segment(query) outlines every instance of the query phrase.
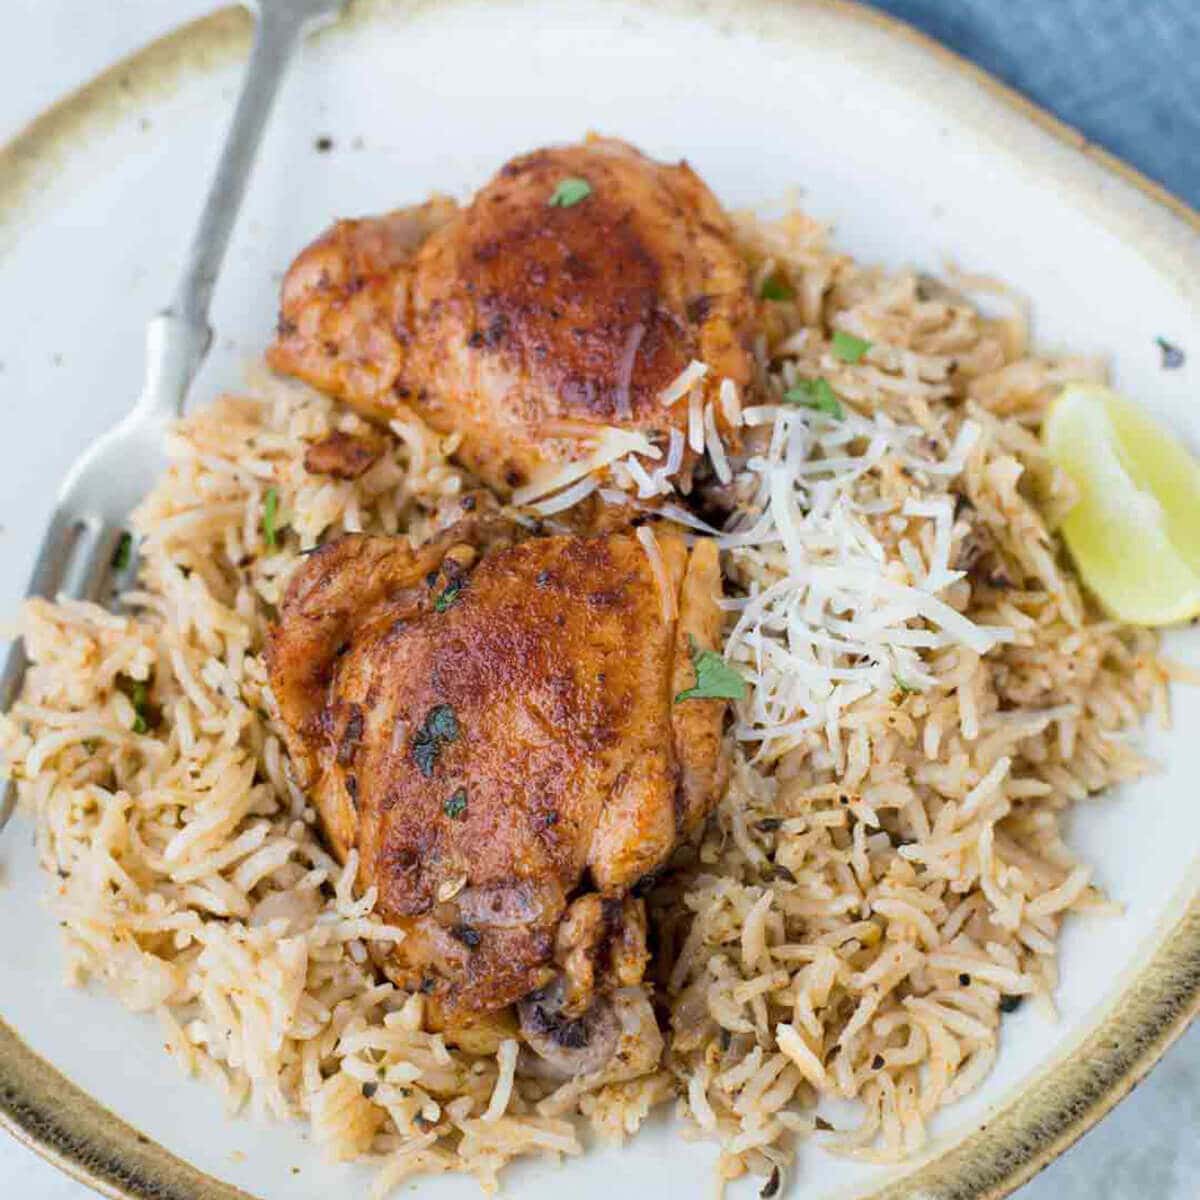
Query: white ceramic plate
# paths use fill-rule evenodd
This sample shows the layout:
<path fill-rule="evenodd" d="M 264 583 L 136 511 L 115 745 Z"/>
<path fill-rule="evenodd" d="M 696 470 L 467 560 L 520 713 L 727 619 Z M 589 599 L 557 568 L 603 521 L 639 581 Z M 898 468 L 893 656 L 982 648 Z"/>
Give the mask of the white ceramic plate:
<path fill-rule="evenodd" d="M 1089 156 L 962 64 L 884 19 L 832 3 L 639 4 L 629 0 L 458 0 L 368 6 L 306 48 L 268 137 L 216 300 L 217 346 L 193 394 L 198 401 L 236 380 L 271 335 L 279 276 L 296 250 L 332 219 L 415 202 L 434 189 L 466 195 L 513 152 L 597 130 L 632 140 L 657 157 L 688 157 L 728 205 L 772 205 L 795 185 L 807 211 L 835 224 L 839 243 L 858 257 L 937 270 L 948 261 L 1005 278 L 1032 298 L 1039 344 L 1108 356 L 1117 384 L 1199 445 L 1200 261 L 1194 218 L 1094 154 Z M 133 60 L 31 129 L 0 162 L 0 377 L 11 450 L 0 480 L 0 610 L 14 609 L 61 477 L 72 459 L 128 406 L 139 385 L 143 321 L 166 297 L 227 116 L 246 44 L 246 21 L 226 13 Z M 897 1195 L 1000 1195 L 1086 1127 L 1131 1085 L 1193 1009 L 1200 980 L 1196 858 L 1199 695 L 1175 695 L 1175 733 L 1147 735 L 1163 772 L 1081 809 L 1069 834 L 1126 914 L 1121 919 L 1071 919 L 1063 939 L 1059 1022 L 1025 1008 L 1004 1021 L 1001 1060 L 985 1088 L 938 1120 L 924 1167 L 868 1168 L 803 1151 L 795 1194 L 816 1197 L 877 1195 L 904 1178 Z M 114 1113 L 207 1175 L 266 1198 L 365 1194 L 369 1171 L 324 1164 L 299 1127 L 227 1121 L 214 1092 L 177 1074 L 150 1019 L 129 1015 L 106 997 L 63 990 L 57 930 L 43 909 L 28 824 L 17 820 L 0 842 L 0 1014 L 27 1046 Z M 603 1148 L 562 1168 L 523 1165 L 509 1172 L 511 1195 L 599 1200 L 614 1188 L 641 1197 L 707 1194 L 715 1149 L 682 1141 L 665 1115 L 623 1149 Z M 69 1167 L 126 1195 L 146 1195 L 166 1159 L 107 1126 L 87 1144 L 88 1108 L 73 1132 L 46 1128 L 50 1086 L 28 1082 L 25 1058 L 19 1082 L 0 1083 L 0 1113 Z M 1163 372 L 1154 338 L 1161 335 L 1194 351 L 1185 369 Z M 472 1180 L 422 1180 L 422 1195 L 475 1196 Z M 1200 638 L 1190 632 L 1169 638 L 1171 654 L 1200 660 Z M 233 1194 L 185 1172 L 179 1196 Z M 110 1158 L 123 1145 L 126 1180 Z"/>

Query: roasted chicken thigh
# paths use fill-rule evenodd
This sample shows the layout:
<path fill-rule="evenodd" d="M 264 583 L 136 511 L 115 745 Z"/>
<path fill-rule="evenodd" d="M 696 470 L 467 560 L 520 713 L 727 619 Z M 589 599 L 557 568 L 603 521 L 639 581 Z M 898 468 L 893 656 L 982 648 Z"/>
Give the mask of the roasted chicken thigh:
<path fill-rule="evenodd" d="M 374 218 L 339 222 L 298 256 L 284 282 L 278 336 L 268 355 L 273 368 L 302 378 L 376 418 L 387 419 L 411 409 L 437 430 L 460 434 L 457 459 L 504 497 L 594 452 L 596 438 L 613 427 L 638 433 L 661 448 L 671 428 L 687 429 L 688 405 L 663 406 L 659 396 L 694 359 L 710 368 L 704 383 L 717 426 L 735 443 L 716 398 L 722 378 L 744 387 L 751 377 L 755 305 L 729 220 L 703 181 L 688 166 L 657 163 L 623 142 L 594 138 L 579 145 L 542 149 L 511 160 L 465 209 L 443 199 Z M 680 467 L 684 477 L 698 456 L 690 446 Z"/>
<path fill-rule="evenodd" d="M 692 652 L 718 641 L 720 580 L 714 543 L 646 532 L 515 540 L 513 527 L 493 515 L 467 518 L 419 549 L 402 538 L 350 535 L 323 546 L 295 573 L 268 643 L 268 664 L 293 763 L 317 808 L 334 851 L 343 860 L 357 850 L 360 887 L 378 889 L 377 913 L 407 932 L 383 967 L 398 984 L 425 992 L 433 1019 L 453 1027 L 531 996 L 519 1009 L 531 1041 L 537 1041 L 599 1019 L 597 1003 L 640 982 L 647 958 L 644 908 L 633 890 L 709 812 L 721 785 L 722 700 L 674 698 L 693 683 Z"/>

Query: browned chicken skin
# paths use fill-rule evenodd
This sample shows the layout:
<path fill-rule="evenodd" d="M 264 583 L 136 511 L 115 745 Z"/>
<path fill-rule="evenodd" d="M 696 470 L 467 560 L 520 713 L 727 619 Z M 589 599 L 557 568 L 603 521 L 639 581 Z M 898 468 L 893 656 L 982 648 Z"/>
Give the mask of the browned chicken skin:
<path fill-rule="evenodd" d="M 751 379 L 751 344 L 756 308 L 729 221 L 707 187 L 688 166 L 659 164 L 618 140 L 592 139 L 583 144 L 539 150 L 512 160 L 463 210 L 444 198 L 374 219 L 340 222 L 298 256 L 284 283 L 278 338 L 268 354 L 274 369 L 298 376 L 376 418 L 387 419 L 409 406 L 438 431 L 461 433 L 458 459 L 502 495 L 587 452 L 586 429 L 613 425 L 644 432 L 661 443 L 671 425 L 685 426 L 687 404 L 664 409 L 657 396 L 694 358 L 709 364 L 708 388 L 727 377 L 744 387 Z M 567 207 L 549 202 L 564 179 L 586 179 L 591 194 Z"/>
<path fill-rule="evenodd" d="M 268 645 L 268 663 L 293 762 L 340 859 L 358 850 L 360 887 L 378 887 L 377 914 L 408 931 L 384 967 L 399 984 L 426 992 L 435 1021 L 461 1023 L 544 989 L 522 1009 L 536 1036 L 604 1024 L 595 1013 L 597 996 L 638 983 L 647 960 L 644 909 L 631 892 L 708 813 L 722 784 L 719 747 L 724 701 L 672 699 L 693 681 L 687 638 L 710 648 L 718 637 L 720 580 L 714 543 L 701 540 L 690 551 L 675 534 L 656 537 L 679 616 L 668 621 L 646 550 L 632 531 L 595 537 L 562 536 L 516 541 L 507 522 L 482 514 L 467 518 L 418 549 L 404 539 L 349 535 L 318 549 L 294 575 Z"/>

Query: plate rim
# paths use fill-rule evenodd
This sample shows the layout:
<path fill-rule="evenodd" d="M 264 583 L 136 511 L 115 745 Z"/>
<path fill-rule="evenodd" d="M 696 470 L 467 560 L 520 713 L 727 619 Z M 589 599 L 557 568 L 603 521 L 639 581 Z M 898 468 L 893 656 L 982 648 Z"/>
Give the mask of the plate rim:
<path fill-rule="evenodd" d="M 907 1200 L 917 1193 L 928 1200 L 1002 1200 L 1064 1152 L 1133 1089 L 1200 1012 L 1200 891 L 1196 891 L 1118 996 L 1078 1039 L 1071 1054 L 1049 1063 L 982 1126 L 938 1153 L 936 1145 L 916 1168 L 872 1193 L 870 1200 Z M 43 1059 L 0 1016 L 0 1127 L 74 1179 L 116 1200 L 255 1200 L 251 1195 L 192 1166 L 118 1117 Z M 0 149 L 0 234 L 56 173 L 59 151 L 116 121 L 130 106 L 170 91 L 179 80 L 248 53 L 252 18 L 236 4 L 183 24 L 121 59 L 37 115 Z M 928 57 L 977 88 L 994 103 L 997 119 L 1030 123 L 1105 174 L 1121 179 L 1154 208 L 1200 235 L 1200 212 L 1007 84 L 903 20 L 854 0 L 737 0 L 749 11 L 817 9 L 846 21 L 866 24 Z M 422 0 L 370 0 L 356 5 L 331 31 L 370 17 L 370 10 L 422 10 Z M 707 4 L 691 9 L 702 16 Z"/>

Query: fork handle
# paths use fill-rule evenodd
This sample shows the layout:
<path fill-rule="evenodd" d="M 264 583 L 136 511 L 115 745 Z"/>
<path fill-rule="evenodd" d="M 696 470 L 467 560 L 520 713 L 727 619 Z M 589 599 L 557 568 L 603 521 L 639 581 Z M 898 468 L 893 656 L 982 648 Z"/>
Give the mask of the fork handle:
<path fill-rule="evenodd" d="M 304 34 L 322 19 L 310 3 L 260 1 L 252 49 L 231 124 L 184 265 L 183 271 L 169 307 L 149 322 L 146 380 L 138 407 L 167 420 L 181 414 L 187 390 L 211 345 L 212 331 L 208 318 L 215 285 L 262 136 L 283 77 Z"/>

